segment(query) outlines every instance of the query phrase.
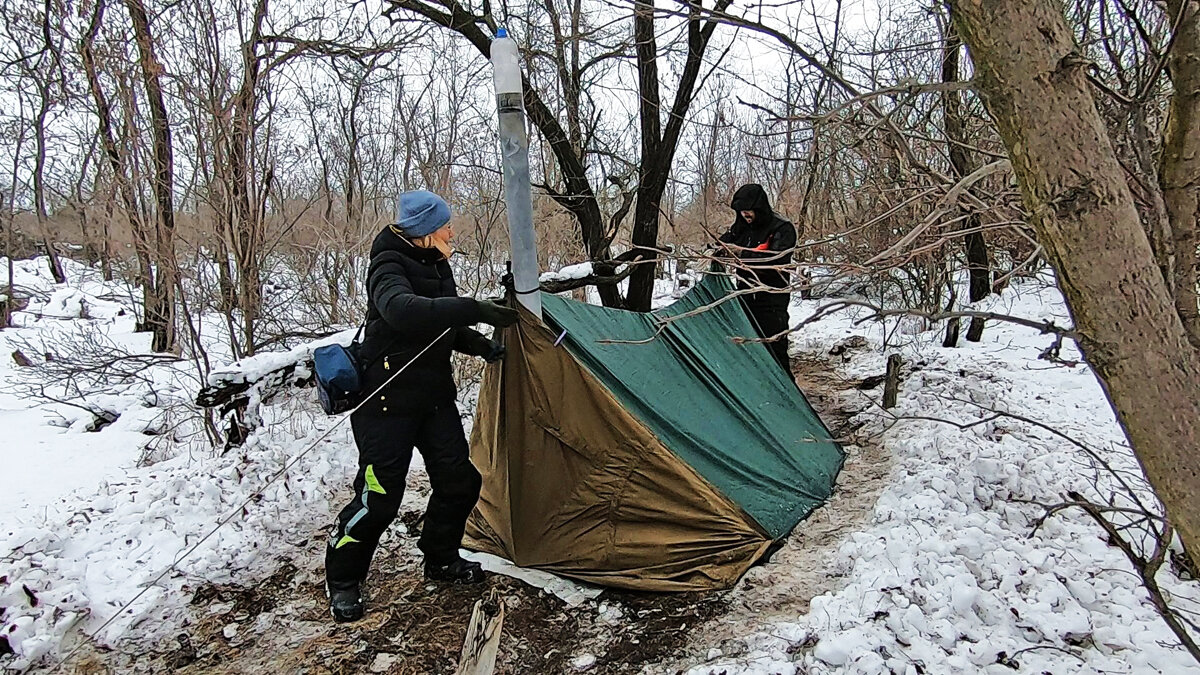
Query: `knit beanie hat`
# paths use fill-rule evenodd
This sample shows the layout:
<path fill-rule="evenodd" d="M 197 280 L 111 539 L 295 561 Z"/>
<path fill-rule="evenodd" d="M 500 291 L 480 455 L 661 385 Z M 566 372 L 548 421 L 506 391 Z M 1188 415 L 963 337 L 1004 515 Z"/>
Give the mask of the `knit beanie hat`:
<path fill-rule="evenodd" d="M 425 190 L 402 192 L 396 199 L 396 211 L 395 224 L 406 236 L 416 238 L 431 234 L 444 226 L 449 222 L 451 215 L 450 207 L 440 196 Z"/>

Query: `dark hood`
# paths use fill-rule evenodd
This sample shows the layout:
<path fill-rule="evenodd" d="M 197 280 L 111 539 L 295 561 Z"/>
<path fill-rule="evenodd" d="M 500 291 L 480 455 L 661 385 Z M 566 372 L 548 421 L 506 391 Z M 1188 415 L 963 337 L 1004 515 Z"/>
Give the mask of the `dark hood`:
<path fill-rule="evenodd" d="M 752 227 L 759 228 L 766 227 L 773 221 L 774 215 L 765 190 L 760 184 L 746 184 L 739 188 L 735 193 L 731 201 L 731 207 L 738 212 L 737 219 L 742 220 L 740 211 L 751 210 L 755 212 L 756 217 Z"/>

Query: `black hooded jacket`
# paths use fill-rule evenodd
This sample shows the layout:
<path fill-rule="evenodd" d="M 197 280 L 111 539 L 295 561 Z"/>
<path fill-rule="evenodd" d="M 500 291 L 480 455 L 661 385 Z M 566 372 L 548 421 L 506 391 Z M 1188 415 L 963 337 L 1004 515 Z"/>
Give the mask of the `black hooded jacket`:
<path fill-rule="evenodd" d="M 737 212 L 735 221 L 729 230 L 719 237 L 719 242 L 731 245 L 729 252 L 740 259 L 748 269 L 737 269 L 737 275 L 752 282 L 776 288 L 788 287 L 787 273 L 777 269 L 764 269 L 788 264 L 792 261 L 797 237 L 795 225 L 773 212 L 764 188 L 758 184 L 747 184 L 736 190 L 730 206 Z M 774 303 L 786 306 L 788 302 L 787 294 L 778 293 L 757 293 L 752 296 L 750 303 Z M 742 210 L 755 211 L 755 219 L 749 224 L 741 215 Z"/>
<path fill-rule="evenodd" d="M 452 350 L 478 356 L 488 354 L 492 342 L 469 326 L 480 322 L 478 303 L 470 297 L 458 297 L 450 263 L 436 250 L 416 247 L 386 226 L 373 241 L 367 285 L 368 295 L 367 319 L 359 357 L 364 370 L 364 391 L 371 393 L 400 369 L 405 369 L 385 389 L 364 404 L 359 413 L 379 415 L 412 415 L 426 412 L 435 406 L 452 400 L 456 394 L 450 358 Z M 447 327 L 450 331 L 405 368 L 406 364 L 436 339 Z"/>

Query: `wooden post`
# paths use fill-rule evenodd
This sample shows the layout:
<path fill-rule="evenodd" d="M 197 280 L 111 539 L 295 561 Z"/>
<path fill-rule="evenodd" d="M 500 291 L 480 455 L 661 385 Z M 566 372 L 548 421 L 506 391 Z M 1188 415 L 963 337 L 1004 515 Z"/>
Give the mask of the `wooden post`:
<path fill-rule="evenodd" d="M 675 281 L 676 289 L 683 289 L 691 287 L 691 279 L 684 276 L 687 272 L 687 262 L 684 260 L 676 260 Z"/>
<path fill-rule="evenodd" d="M 953 317 L 947 321 L 946 332 L 942 347 L 952 348 L 957 347 L 960 333 L 960 317 Z"/>
<path fill-rule="evenodd" d="M 901 357 L 897 354 L 893 353 L 888 357 L 883 398 L 883 408 L 890 409 L 896 406 L 900 379 L 900 370 L 902 362 Z"/>

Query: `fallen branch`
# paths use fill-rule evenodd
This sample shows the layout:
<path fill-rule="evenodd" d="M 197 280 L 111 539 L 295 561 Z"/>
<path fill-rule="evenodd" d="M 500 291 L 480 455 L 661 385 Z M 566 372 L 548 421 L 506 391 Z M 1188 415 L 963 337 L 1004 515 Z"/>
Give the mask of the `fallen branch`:
<path fill-rule="evenodd" d="M 1078 492 L 1067 492 L 1068 497 L 1077 502 L 1080 508 L 1105 530 L 1109 537 L 1110 543 L 1120 549 L 1135 568 L 1142 580 L 1143 586 L 1148 593 L 1152 603 L 1164 621 L 1180 641 L 1183 646 L 1196 661 L 1200 664 L 1200 646 L 1184 624 L 1185 619 L 1178 614 L 1170 605 L 1158 583 L 1156 577 L 1164 562 L 1172 538 L 1173 530 L 1169 524 L 1164 525 L 1161 537 L 1157 538 L 1154 551 L 1147 557 L 1141 556 L 1126 539 L 1122 537 L 1115 524 L 1106 518 L 1103 513 L 1104 508 L 1087 501 Z M 1195 625 L 1188 622 L 1195 629 Z"/>
<path fill-rule="evenodd" d="M 915 309 L 885 309 L 869 302 L 849 299 L 842 299 L 818 308 L 813 315 L 787 332 L 795 332 L 802 327 L 834 312 L 851 307 L 862 307 L 872 310 L 873 314 L 856 320 L 855 325 L 872 320 L 878 320 L 898 316 L 910 316 L 925 319 L 931 323 L 935 323 L 954 318 L 980 318 L 985 320 L 1006 322 L 1034 329 L 1043 334 L 1052 334 L 1076 340 L 1081 336 L 1075 329 L 1062 328 L 1050 321 L 1041 321 L 991 312 L 965 311 L 954 311 L 933 313 Z"/>

